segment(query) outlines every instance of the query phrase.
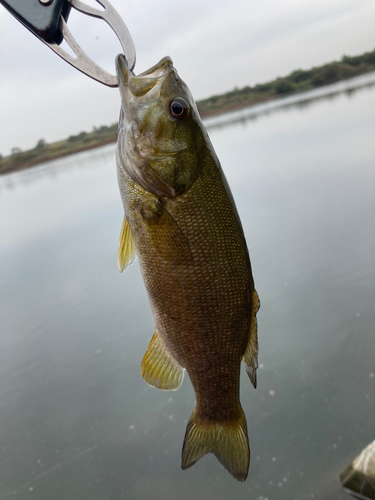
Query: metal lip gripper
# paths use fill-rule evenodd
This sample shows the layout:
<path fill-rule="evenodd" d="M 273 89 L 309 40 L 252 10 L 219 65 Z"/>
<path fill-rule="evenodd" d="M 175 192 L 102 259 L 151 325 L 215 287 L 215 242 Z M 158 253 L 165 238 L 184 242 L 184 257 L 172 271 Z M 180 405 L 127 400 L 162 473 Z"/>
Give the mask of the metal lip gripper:
<path fill-rule="evenodd" d="M 117 76 L 109 73 L 93 61 L 82 49 L 72 35 L 67 25 L 67 19 L 71 7 L 87 15 L 104 20 L 112 29 L 120 42 L 129 69 L 133 70 L 136 59 L 135 46 L 129 31 L 121 17 L 108 0 L 94 0 L 105 9 L 101 10 L 92 7 L 79 0 L 0 0 L 6 9 L 36 36 L 54 51 L 58 55 L 71 65 L 88 76 L 101 83 L 110 87 L 118 87 Z M 76 57 L 69 54 L 60 46 L 62 39 L 66 41 L 74 53 Z"/>

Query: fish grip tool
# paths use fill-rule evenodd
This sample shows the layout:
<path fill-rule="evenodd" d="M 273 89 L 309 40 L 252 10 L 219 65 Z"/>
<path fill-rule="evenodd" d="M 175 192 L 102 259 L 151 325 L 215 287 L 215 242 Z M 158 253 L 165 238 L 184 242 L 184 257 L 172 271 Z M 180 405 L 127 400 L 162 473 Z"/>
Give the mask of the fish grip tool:
<path fill-rule="evenodd" d="M 41 39 L 47 41 L 53 41 L 58 44 L 62 43 L 63 37 L 60 27 L 60 17 L 67 21 L 71 7 L 69 3 L 65 0 L 0 0 L 0 2 L 13 16 L 35 35 Z"/>
<path fill-rule="evenodd" d="M 71 65 L 88 76 L 101 83 L 110 87 L 118 87 L 117 76 L 109 73 L 98 65 L 86 54 L 73 37 L 67 25 L 67 21 L 71 7 L 84 14 L 103 20 L 111 27 L 121 44 L 129 69 L 134 69 L 136 56 L 134 43 L 128 29 L 121 17 L 108 0 L 95 0 L 104 10 L 94 8 L 79 0 L 0 0 L 1 4 L 21 23 L 58 55 Z M 75 57 L 66 52 L 60 45 L 64 39 L 74 52 Z"/>

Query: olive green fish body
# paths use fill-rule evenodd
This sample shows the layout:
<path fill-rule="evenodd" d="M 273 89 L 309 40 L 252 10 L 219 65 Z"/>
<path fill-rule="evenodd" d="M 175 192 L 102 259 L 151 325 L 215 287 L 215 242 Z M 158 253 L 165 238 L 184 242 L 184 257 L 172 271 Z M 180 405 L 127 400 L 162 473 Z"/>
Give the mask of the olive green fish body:
<path fill-rule="evenodd" d="M 246 423 L 239 399 L 240 363 L 244 359 L 251 380 L 256 386 L 257 344 L 255 315 L 259 305 L 254 287 L 247 247 L 240 222 L 230 190 L 189 92 L 167 58 L 150 70 L 160 79 L 158 92 L 148 100 L 142 95 L 143 103 L 133 102 L 133 109 L 129 109 L 129 89 L 133 80 L 119 60 L 118 65 L 128 79 L 124 86 L 123 107 L 124 113 L 119 135 L 118 158 L 118 175 L 125 216 L 120 246 L 120 261 L 131 260 L 125 253 L 137 253 L 157 330 L 142 363 L 142 374 L 149 383 L 163 389 L 177 389 L 182 381 L 183 368 L 187 371 L 196 395 L 196 406 L 187 428 L 184 445 L 182 467 L 188 468 L 207 452 L 213 452 L 224 466 L 240 481 L 246 478 L 249 462 L 249 452 Z M 169 117 L 171 102 L 177 102 L 175 110 L 179 111 L 180 97 L 189 107 L 187 117 Z M 141 76 L 134 84 L 137 93 L 142 93 L 145 76 Z M 153 89 L 152 82 L 146 82 Z"/>

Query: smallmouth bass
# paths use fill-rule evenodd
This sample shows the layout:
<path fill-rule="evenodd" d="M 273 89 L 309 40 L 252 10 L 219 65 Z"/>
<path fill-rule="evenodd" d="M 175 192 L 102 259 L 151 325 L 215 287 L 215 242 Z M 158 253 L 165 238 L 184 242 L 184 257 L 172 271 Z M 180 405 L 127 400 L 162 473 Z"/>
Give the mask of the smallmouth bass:
<path fill-rule="evenodd" d="M 176 390 L 181 385 L 185 369 L 195 390 L 196 404 L 187 426 L 182 454 L 182 468 L 186 470 L 207 453 L 213 453 L 227 470 L 240 482 L 247 478 L 250 458 L 246 421 L 239 399 L 240 367 L 242 359 L 252 383 L 255 388 L 258 351 L 256 314 L 259 308 L 259 300 L 254 285 L 246 242 L 231 192 L 188 87 L 179 77 L 169 57 L 163 58 L 159 63 L 138 76 L 129 71 L 124 56 L 119 55 L 116 60 L 121 98 L 121 108 L 117 149 L 117 167 L 119 186 L 125 213 L 119 241 L 118 264 L 122 272 L 138 256 L 156 328 L 141 365 L 142 376 L 151 385 L 163 390 Z"/>

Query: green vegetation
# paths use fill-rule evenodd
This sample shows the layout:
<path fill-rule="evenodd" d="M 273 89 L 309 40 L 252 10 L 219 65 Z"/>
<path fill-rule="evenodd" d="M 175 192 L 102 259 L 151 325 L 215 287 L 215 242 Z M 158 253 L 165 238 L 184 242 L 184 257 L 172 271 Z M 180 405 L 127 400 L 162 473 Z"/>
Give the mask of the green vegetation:
<path fill-rule="evenodd" d="M 301 92 L 346 79 L 375 70 L 375 50 L 358 56 L 343 56 L 341 61 L 337 61 L 307 70 L 299 69 L 285 77 L 251 87 L 247 86 L 241 89 L 236 87 L 233 91 L 211 97 L 197 102 L 198 109 L 202 117 L 213 115 L 265 101 L 294 93 Z M 19 147 L 13 147 L 10 155 L 5 157 L 0 154 L 0 174 L 17 170 L 74 153 L 116 141 L 118 125 L 116 123 L 110 126 L 101 126 L 88 133 L 84 131 L 65 140 L 49 144 L 43 139 L 39 140 L 35 148 L 23 152 Z"/>
<path fill-rule="evenodd" d="M 258 84 L 253 87 L 247 86 L 241 89 L 236 88 L 234 90 L 221 95 L 216 95 L 206 99 L 196 102 L 202 117 L 254 104 L 292 93 L 301 92 L 349 78 L 375 70 L 375 50 L 359 56 L 343 56 L 342 61 L 337 61 L 307 70 L 297 69 L 287 76 L 262 84 Z"/>
<path fill-rule="evenodd" d="M 110 143 L 115 141 L 117 137 L 118 124 L 116 123 L 110 126 L 102 126 L 98 128 L 94 127 L 93 132 L 80 132 L 79 134 L 70 136 L 68 139 L 50 144 L 43 139 L 39 140 L 34 148 L 23 152 L 20 148 L 16 147 L 12 148 L 12 155 L 5 157 L 0 157 L 0 174 L 29 167 L 37 164 L 55 159 L 64 156 L 86 150 L 91 148 Z"/>

